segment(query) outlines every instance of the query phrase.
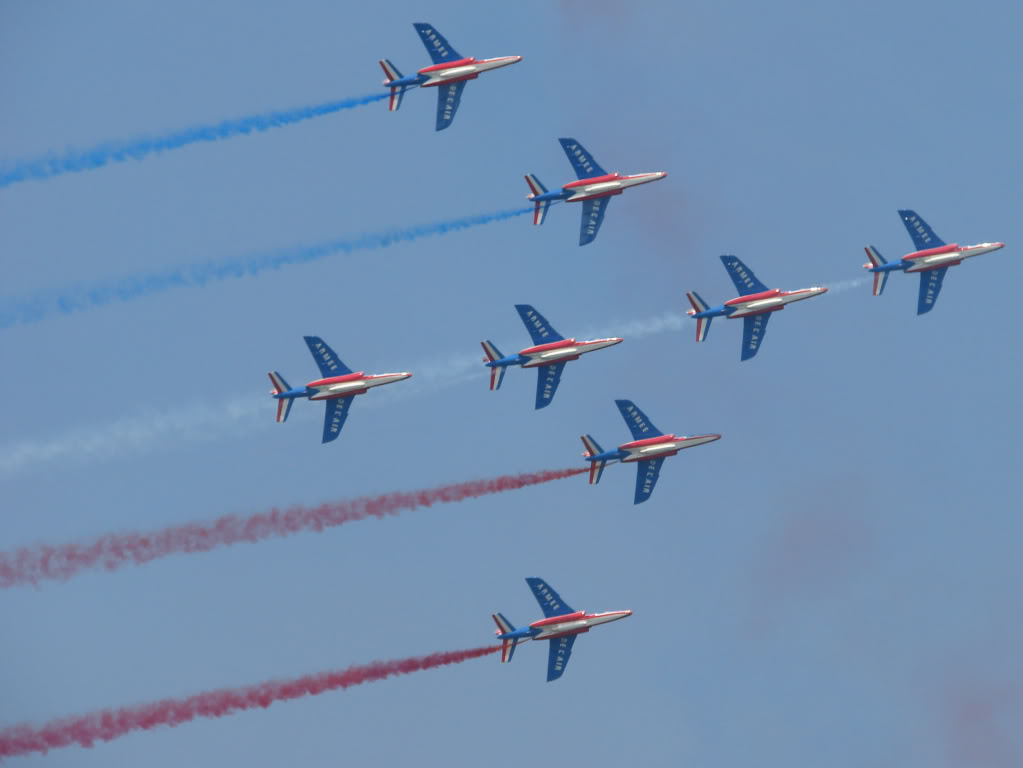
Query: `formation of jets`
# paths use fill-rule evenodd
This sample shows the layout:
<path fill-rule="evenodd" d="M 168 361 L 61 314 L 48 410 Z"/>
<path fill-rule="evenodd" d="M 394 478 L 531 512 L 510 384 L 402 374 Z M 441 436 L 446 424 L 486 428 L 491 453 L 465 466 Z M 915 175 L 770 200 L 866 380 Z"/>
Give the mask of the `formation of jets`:
<path fill-rule="evenodd" d="M 535 226 L 543 224 L 554 202 L 582 202 L 582 216 L 579 245 L 591 244 L 598 234 L 611 197 L 622 194 L 626 189 L 666 178 L 664 171 L 629 174 L 607 173 L 576 138 L 560 138 L 561 145 L 578 178 L 551 192 L 532 174 L 526 175 Z M 490 340 L 481 342 L 492 391 L 500 388 L 508 367 L 537 368 L 535 410 L 551 405 L 566 364 L 585 354 L 622 343 L 622 337 L 590 339 L 563 338 L 532 305 L 519 304 L 515 306 L 533 345 L 505 357 Z M 822 295 L 829 290 L 821 285 L 787 291 L 767 288 L 737 256 L 724 254 L 720 258 L 739 295 L 713 308 L 695 291 L 686 294 L 691 307 L 686 313 L 696 321 L 696 342 L 704 342 L 714 317 L 744 320 L 740 360 L 751 360 L 761 348 L 770 316 L 789 304 Z M 434 63 L 404 77 L 388 59 L 380 60 L 390 92 L 389 110 L 397 111 L 408 88 L 438 87 L 436 131 L 452 125 L 466 83 L 483 73 L 521 61 L 521 55 L 481 59 L 461 56 L 432 25 L 417 22 L 414 26 Z M 634 504 L 646 502 L 653 492 L 665 459 L 689 448 L 720 440 L 721 434 L 683 435 L 663 434 L 631 400 L 615 400 L 633 439 L 605 452 L 591 435 L 582 435 L 590 484 L 598 484 L 608 464 L 637 464 Z M 375 387 L 409 378 L 411 372 L 372 374 L 351 371 L 319 337 L 307 336 L 305 340 L 323 377 L 293 390 L 278 372 L 270 372 L 278 422 L 285 422 L 295 399 L 324 400 L 326 405 L 322 442 L 331 442 L 340 434 L 353 398 Z M 493 615 L 504 662 L 511 661 L 516 645 L 531 640 L 549 640 L 547 681 L 561 678 L 577 636 L 597 626 L 632 615 L 630 610 L 591 613 L 571 609 L 551 586 L 539 578 L 526 579 L 545 616 L 525 627 L 516 628 L 500 613 Z M 947 269 L 966 259 L 1003 248 L 1004 242 L 987 242 L 965 246 L 944 243 L 918 214 L 911 210 L 898 211 L 916 250 L 889 264 L 873 245 L 865 248 L 869 261 L 862 266 L 873 274 L 873 295 L 881 295 L 891 272 L 921 273 L 917 314 L 929 312 L 936 302 Z"/>

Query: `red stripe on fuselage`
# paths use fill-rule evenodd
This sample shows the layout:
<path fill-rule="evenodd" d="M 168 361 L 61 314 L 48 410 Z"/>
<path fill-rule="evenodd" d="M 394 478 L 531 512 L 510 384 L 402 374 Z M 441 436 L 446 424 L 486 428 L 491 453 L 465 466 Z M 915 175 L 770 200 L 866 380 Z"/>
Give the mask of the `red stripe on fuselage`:
<path fill-rule="evenodd" d="M 562 188 L 567 190 L 587 186 L 591 184 L 614 181 L 623 177 L 616 173 L 612 173 L 601 176 L 586 178 L 565 184 Z"/>
<path fill-rule="evenodd" d="M 418 74 L 426 74 L 439 72 L 445 70 L 477 63 L 473 56 L 455 61 L 448 62 L 444 62 L 426 67 L 418 70 Z"/>
<path fill-rule="evenodd" d="M 630 442 L 619 446 L 619 450 L 627 450 L 655 445 L 663 443 L 672 442 L 678 440 L 673 434 L 669 434 Z"/>
<path fill-rule="evenodd" d="M 537 628 L 567 621 L 576 620 L 587 618 L 584 611 L 576 611 L 578 612 L 551 617 L 536 621 L 530 624 L 530 628 Z"/>
<path fill-rule="evenodd" d="M 558 341 L 540 345 L 521 350 L 519 354 L 527 356 L 548 351 L 574 346 L 577 344 L 576 339 L 564 339 Z"/>
<path fill-rule="evenodd" d="M 370 378 L 365 376 L 364 372 L 357 372 L 337 377 L 331 377 L 309 382 L 306 386 L 315 388 L 320 387 L 357 380 L 363 378 Z"/>
<path fill-rule="evenodd" d="M 935 248 L 914 252 L 903 257 L 903 259 L 908 261 L 931 256 L 954 252 L 959 250 L 958 244 L 952 244 Z"/>
<path fill-rule="evenodd" d="M 732 306 L 738 304 L 782 296 L 782 292 L 778 289 L 773 289 L 768 291 L 741 296 L 725 302 L 725 306 Z"/>

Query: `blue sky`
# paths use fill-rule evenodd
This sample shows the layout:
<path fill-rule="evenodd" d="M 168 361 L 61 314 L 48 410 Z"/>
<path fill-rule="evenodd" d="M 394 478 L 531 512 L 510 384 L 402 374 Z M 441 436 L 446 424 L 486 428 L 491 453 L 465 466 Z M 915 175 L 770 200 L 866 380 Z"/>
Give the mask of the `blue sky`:
<path fill-rule="evenodd" d="M 551 188 L 572 178 L 556 137 L 577 137 L 609 171 L 668 170 L 669 179 L 615 199 L 597 241 L 578 248 L 578 209 L 558 206 L 538 231 L 525 218 L 7 329 L 0 333 L 8 409 L 0 441 L 3 549 L 393 490 L 578 463 L 583 431 L 609 446 L 628 436 L 612 400 L 633 398 L 664 431 L 723 434 L 723 440 L 667 461 L 652 500 L 633 508 L 633 470 L 611 467 L 596 489 L 580 479 L 343 528 L 0 593 L 0 723 L 36 722 L 95 709 L 490 641 L 495 609 L 521 624 L 539 617 L 522 577 L 543 576 L 577 609 L 633 609 L 634 617 L 581 638 L 562 681 L 544 684 L 545 647 L 522 647 L 510 666 L 488 659 L 242 714 L 19 760 L 23 765 L 432 763 L 509 765 L 531 755 L 548 760 L 736 765 L 1019 765 L 1023 746 L 1017 723 L 1023 711 L 1020 534 L 1017 296 L 1021 195 L 1020 10 L 1014 3 L 638 3 L 423 4 L 394 2 L 375 9 L 316 2 L 264 9 L 241 3 L 6 4 L 0 12 L 1 153 L 6 160 L 375 92 L 385 55 L 406 73 L 428 63 L 410 22 L 429 20 L 466 56 L 524 55 L 522 63 L 468 84 L 455 125 L 435 134 L 433 93 L 410 93 L 397 115 L 377 104 L 261 134 L 0 190 L 1 298 L 30 296 L 77 284 L 521 205 L 530 171 Z M 734 295 L 717 255 L 739 254 L 771 288 L 856 280 L 869 242 L 891 259 L 912 249 L 895 209 L 913 207 L 949 242 L 1006 241 L 1006 249 L 950 271 L 936 310 L 916 318 L 916 278 L 895 274 L 879 299 L 863 284 L 789 309 L 774 319 L 760 355 L 739 365 L 739 325 L 718 320 L 699 347 L 689 324 L 672 321 L 692 288 L 715 304 Z M 497 394 L 471 366 L 485 337 L 506 352 L 529 342 L 512 305 L 531 302 L 566 336 L 648 322 L 663 327 L 569 366 L 553 406 L 533 412 L 534 374 L 512 369 Z M 274 425 L 265 371 L 279 369 L 293 385 L 317 376 L 301 335 L 322 335 L 354 369 L 422 372 L 355 405 L 340 441 L 320 446 L 321 407 L 298 402 L 287 425 Z"/>

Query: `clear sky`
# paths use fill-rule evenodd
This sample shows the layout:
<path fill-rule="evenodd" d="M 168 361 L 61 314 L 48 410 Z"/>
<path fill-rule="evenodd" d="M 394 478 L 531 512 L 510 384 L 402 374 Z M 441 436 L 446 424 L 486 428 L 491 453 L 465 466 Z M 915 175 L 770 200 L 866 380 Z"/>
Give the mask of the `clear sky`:
<path fill-rule="evenodd" d="M 590 431 L 606 448 L 628 439 L 613 398 L 633 398 L 663 431 L 724 434 L 723 440 L 667 460 L 652 500 L 633 508 L 634 469 L 610 467 L 597 488 L 583 478 L 379 521 L 0 592 L 0 724 L 8 725 L 390 658 L 489 643 L 497 609 L 518 625 L 540 617 L 522 577 L 544 576 L 575 609 L 633 609 L 633 617 L 580 638 L 564 678 L 545 685 L 546 647 L 524 645 L 509 666 L 489 658 L 228 717 L 10 761 L 13 766 L 439 764 L 508 766 L 522 761 L 744 766 L 1009 766 L 1023 763 L 1020 522 L 1018 282 L 1023 277 L 1018 2 L 623 3 L 574 1 L 505 3 L 288 3 L 5 3 L 0 10 L 0 153 L 7 160 L 376 92 L 383 56 L 407 73 L 429 63 L 411 22 L 430 21 L 466 56 L 524 55 L 524 62 L 469 83 L 453 127 L 434 133 L 435 94 L 411 92 L 396 115 L 379 103 L 276 130 L 0 190 L 0 298 L 31 296 L 76 284 L 522 205 L 529 171 L 552 188 L 573 178 L 556 137 L 577 137 L 609 171 L 669 171 L 668 179 L 614 199 L 596 243 L 578 248 L 579 209 L 559 205 L 539 231 L 524 218 L 0 330 L 5 416 L 0 434 L 1 549 L 403 489 L 582 462 L 578 435 Z M 949 242 L 1006 241 L 1006 249 L 950 270 L 935 311 L 916 317 L 916 277 L 894 274 L 880 299 L 863 284 L 791 308 L 774 318 L 759 356 L 739 365 L 740 324 L 716 320 L 704 345 L 680 319 L 687 289 L 716 304 L 735 295 L 717 256 L 735 252 L 770 286 L 788 289 L 860 279 L 868 242 L 892 259 L 912 249 L 895 209 L 913 207 Z M 295 386 L 318 376 L 301 335 L 322 335 L 355 370 L 419 372 L 410 380 L 356 402 L 340 440 L 320 446 L 322 406 L 298 401 L 287 424 L 275 425 L 265 372 L 276 368 Z M 529 345 L 513 304 L 533 303 L 563 335 L 647 330 L 568 366 L 553 406 L 533 412 L 535 373 L 511 369 L 500 392 L 488 392 L 478 341 L 490 337 L 504 353 Z"/>

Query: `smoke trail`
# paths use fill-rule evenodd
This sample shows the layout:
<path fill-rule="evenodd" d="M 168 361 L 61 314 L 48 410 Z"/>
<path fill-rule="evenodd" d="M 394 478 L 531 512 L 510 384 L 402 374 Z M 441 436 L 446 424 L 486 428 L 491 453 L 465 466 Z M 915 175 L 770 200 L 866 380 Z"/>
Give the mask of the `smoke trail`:
<path fill-rule="evenodd" d="M 60 155 L 52 154 L 16 162 L 0 169 L 0 188 L 30 180 L 41 180 L 64 174 L 97 169 L 112 163 L 124 162 L 131 159 L 140 160 L 151 154 L 177 149 L 196 143 L 211 142 L 246 134 L 263 132 L 273 128 L 292 124 L 379 101 L 389 97 L 388 91 L 365 96 L 223 121 L 215 124 L 199 125 L 163 136 L 139 138 L 109 142 L 84 150 L 69 150 Z"/>
<path fill-rule="evenodd" d="M 274 680 L 247 687 L 218 689 L 179 699 L 166 699 L 151 703 L 94 712 L 84 715 L 56 720 L 40 727 L 21 725 L 0 731 L 0 758 L 35 753 L 45 753 L 49 750 L 74 744 L 90 748 L 96 741 L 111 741 L 132 731 L 149 730 L 162 725 L 173 727 L 200 717 L 217 718 L 245 710 L 268 707 L 275 702 L 292 700 L 420 671 L 458 663 L 482 657 L 500 650 L 500 645 L 465 650 L 444 652 L 390 661 L 381 661 L 288 680 Z"/>
<path fill-rule="evenodd" d="M 147 533 L 133 532 L 104 535 L 94 540 L 54 546 L 38 545 L 0 554 L 0 589 L 37 583 L 43 580 L 67 580 L 80 571 L 100 566 L 111 572 L 131 563 L 138 565 L 175 554 L 203 552 L 244 542 L 256 542 L 271 538 L 280 538 L 307 531 L 318 532 L 371 517 L 381 518 L 436 504 L 455 502 L 551 482 L 588 472 L 588 467 L 517 474 L 453 484 L 415 491 L 393 493 L 319 505 L 314 507 L 299 505 L 243 517 L 228 515 L 207 523 L 190 523 Z"/>
<path fill-rule="evenodd" d="M 873 277 L 858 277 L 858 278 L 832 282 L 828 282 L 821 284 L 829 289 L 830 293 L 839 293 L 865 285 L 871 281 Z"/>
<path fill-rule="evenodd" d="M 0 475 L 12 475 L 57 461 L 82 463 L 87 461 L 108 460 L 128 455 L 138 455 L 170 440 L 189 441 L 213 441 L 227 436 L 236 437 L 254 430 L 276 428 L 271 419 L 272 403 L 264 389 L 215 403 L 195 404 L 158 411 L 147 411 L 108 422 L 77 428 L 46 439 L 32 439 L 0 445 Z M 487 378 L 488 372 L 481 364 L 481 354 L 465 354 L 432 359 L 409 366 L 415 376 L 400 387 L 382 389 L 358 404 L 360 409 L 382 406 L 464 383 Z M 626 340 L 683 329 L 688 318 L 679 311 L 670 311 L 647 318 L 622 322 L 595 329 L 586 329 L 582 336 L 623 335 Z M 292 413 L 292 420 L 303 419 L 303 409 Z M 316 419 L 323 415 L 317 410 Z"/>
<path fill-rule="evenodd" d="M 54 313 L 68 314 L 153 295 L 188 286 L 204 286 L 211 282 L 256 275 L 269 270 L 316 261 L 335 254 L 384 248 L 402 242 L 411 242 L 426 236 L 442 235 L 531 213 L 533 209 L 529 207 L 499 211 L 365 234 L 354 238 L 337 239 L 316 244 L 247 255 L 73 287 L 58 293 L 40 295 L 25 299 L 0 299 L 0 329 L 37 322 Z"/>

